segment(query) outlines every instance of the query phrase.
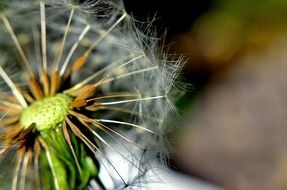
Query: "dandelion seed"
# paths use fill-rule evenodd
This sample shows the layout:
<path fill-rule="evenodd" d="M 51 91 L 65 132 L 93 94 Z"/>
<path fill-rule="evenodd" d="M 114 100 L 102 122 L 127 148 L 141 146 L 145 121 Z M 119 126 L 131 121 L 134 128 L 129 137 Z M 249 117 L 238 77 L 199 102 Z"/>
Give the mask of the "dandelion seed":
<path fill-rule="evenodd" d="M 180 59 L 171 62 L 157 51 L 157 40 L 142 33 L 138 28 L 136 23 L 126 12 L 121 0 L 87 0 L 82 3 L 70 0 L 21 0 L 2 2 L 0 8 L 0 78 L 0 185 L 1 189 L 48 189 L 62 190 L 79 189 L 115 189 L 132 188 L 145 174 L 150 168 L 152 161 L 160 157 L 165 151 L 164 147 L 157 148 L 163 143 L 167 117 L 172 108 L 170 97 L 180 66 Z M 118 156 L 128 164 L 129 176 L 124 175 L 120 169 L 121 165 L 109 157 L 111 152 Z M 107 172 L 113 184 L 107 185 L 107 180 L 99 176 L 102 171 Z"/>

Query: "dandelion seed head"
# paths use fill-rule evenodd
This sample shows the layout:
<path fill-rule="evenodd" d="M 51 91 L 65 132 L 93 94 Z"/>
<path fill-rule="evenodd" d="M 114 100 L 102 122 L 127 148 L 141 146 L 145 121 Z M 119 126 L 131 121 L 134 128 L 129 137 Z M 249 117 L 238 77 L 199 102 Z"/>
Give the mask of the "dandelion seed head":
<path fill-rule="evenodd" d="M 153 162 L 164 162 L 168 151 L 165 145 L 165 135 L 168 129 L 170 115 L 175 109 L 173 105 L 173 91 L 178 92 L 176 81 L 181 68 L 182 58 L 171 58 L 158 48 L 159 41 L 149 27 L 136 21 L 125 11 L 122 0 L 88 0 L 84 1 L 62 0 L 14 0 L 3 2 L 0 11 L 0 126 L 4 129 L 0 131 L 0 169 L 4 168 L 8 156 L 13 158 L 14 169 L 9 171 L 8 180 L 4 180 L 5 175 L 0 175 L 0 187 L 7 187 L 6 182 L 11 184 L 13 190 L 24 187 L 28 189 L 88 189 L 92 185 L 104 189 L 115 189 L 132 188 L 133 184 L 139 185 L 148 171 L 152 170 Z M 124 174 L 118 163 L 122 159 L 127 166 L 128 172 Z M 110 180 L 104 180 L 99 174 L 105 170 Z"/>

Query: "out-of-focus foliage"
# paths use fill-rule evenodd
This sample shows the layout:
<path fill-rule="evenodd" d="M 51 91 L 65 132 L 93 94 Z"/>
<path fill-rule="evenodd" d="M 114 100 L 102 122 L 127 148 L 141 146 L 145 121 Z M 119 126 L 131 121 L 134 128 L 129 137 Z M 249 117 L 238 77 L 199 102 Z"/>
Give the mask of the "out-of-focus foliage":
<path fill-rule="evenodd" d="M 212 0 L 213 7 L 198 19 L 188 33 L 182 36 L 179 36 L 179 47 L 181 51 L 186 52 L 193 58 L 193 64 L 198 62 L 196 61 L 204 62 L 212 68 L 228 64 L 243 53 L 248 52 L 248 53 L 260 50 L 268 45 L 277 37 L 287 32 L 287 25 L 285 24 L 287 20 L 287 2 L 282 0 L 266 0 L 262 1 L 256 0 L 245 0 L 241 1 L 231 0 Z"/>
<path fill-rule="evenodd" d="M 178 166 L 184 171 L 220 185 L 227 189 L 245 190 L 264 189 L 287 190 L 286 175 L 287 171 L 286 128 L 286 84 L 287 77 L 286 73 L 287 27 L 287 0 L 213 0 L 211 9 L 200 16 L 188 32 L 175 38 L 178 51 L 183 52 L 191 58 L 185 69 L 186 75 L 191 82 L 204 81 L 197 89 L 196 98 L 182 100 L 192 103 L 186 112 L 187 125 L 188 129 L 183 129 L 176 143 L 176 158 Z"/>

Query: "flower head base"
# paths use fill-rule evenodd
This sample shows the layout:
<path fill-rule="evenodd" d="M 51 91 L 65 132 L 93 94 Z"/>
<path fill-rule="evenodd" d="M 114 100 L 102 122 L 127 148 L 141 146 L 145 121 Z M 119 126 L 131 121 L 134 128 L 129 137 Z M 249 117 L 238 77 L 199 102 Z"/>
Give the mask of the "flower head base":
<path fill-rule="evenodd" d="M 0 9 L 0 111 L 0 189 L 6 189 L 11 186 L 13 190 L 20 188 L 53 190 L 88 189 L 95 185 L 99 189 L 117 189 L 126 188 L 143 181 L 142 177 L 150 168 L 152 161 L 162 158 L 165 152 L 164 146 L 168 115 L 173 108 L 171 98 L 171 91 L 176 88 L 175 81 L 180 68 L 181 58 L 170 59 L 157 49 L 157 40 L 142 33 L 132 18 L 126 13 L 121 0 L 88 0 L 81 3 L 76 0 L 15 0 L 6 2 Z M 128 166 L 129 177 L 123 174 L 118 163 L 111 158 L 109 153 L 120 157 Z M 109 174 L 108 180 L 103 179 L 100 173 L 104 171 Z M 13 165 L 14 169 L 4 168 Z M 7 176 L 2 174 L 7 171 Z"/>
<path fill-rule="evenodd" d="M 35 124 L 35 128 L 39 131 L 45 130 L 46 129 L 50 129 L 61 124 L 65 121 L 65 117 L 69 115 L 69 110 L 72 110 L 68 103 L 72 102 L 72 98 L 66 95 L 62 94 L 57 94 L 56 96 L 50 97 L 43 98 L 43 99 L 32 103 L 31 105 L 24 110 L 21 116 L 20 123 L 22 127 L 27 128 L 33 124 Z"/>

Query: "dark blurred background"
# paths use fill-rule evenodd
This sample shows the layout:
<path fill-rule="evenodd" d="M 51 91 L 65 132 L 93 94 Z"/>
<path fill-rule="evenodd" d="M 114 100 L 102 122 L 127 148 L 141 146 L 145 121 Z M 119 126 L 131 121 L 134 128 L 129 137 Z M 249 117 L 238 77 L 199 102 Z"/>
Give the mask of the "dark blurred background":
<path fill-rule="evenodd" d="M 171 135 L 173 146 L 171 158 L 173 168 L 177 170 L 219 185 L 225 189 L 240 190 L 278 190 L 287 190 L 287 123 L 287 32 L 287 0 L 205 0 L 201 1 L 189 0 L 166 1 L 138 0 L 125 0 L 126 7 L 138 20 L 157 17 L 154 23 L 160 35 L 166 30 L 166 43 L 171 53 L 183 54 L 188 60 L 183 70 L 183 75 L 187 83 L 192 84 L 193 88 L 177 103 L 183 113 L 184 126 L 174 131 Z"/>

